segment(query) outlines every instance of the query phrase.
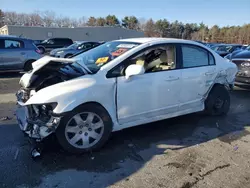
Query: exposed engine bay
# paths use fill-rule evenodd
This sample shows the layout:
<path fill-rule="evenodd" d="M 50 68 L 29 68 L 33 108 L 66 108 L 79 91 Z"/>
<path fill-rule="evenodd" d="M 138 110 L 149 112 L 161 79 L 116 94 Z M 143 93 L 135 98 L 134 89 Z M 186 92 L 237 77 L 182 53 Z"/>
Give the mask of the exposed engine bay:
<path fill-rule="evenodd" d="M 45 104 L 39 105 L 41 104 L 24 105 L 35 93 L 44 88 L 66 81 L 82 76 L 88 73 L 87 68 L 86 70 L 74 60 L 70 59 L 62 59 L 58 58 L 44 57 L 34 63 L 33 70 L 23 75 L 20 81 L 21 87 L 16 94 L 18 106 L 16 113 L 17 115 L 17 119 L 21 129 L 31 137 L 36 139 L 41 140 L 46 137 L 50 134 L 54 132 L 58 125 L 60 121 L 60 117 L 56 117 L 53 113 L 53 109 L 56 107 L 56 103 Z M 39 63 L 40 60 L 43 64 Z"/>

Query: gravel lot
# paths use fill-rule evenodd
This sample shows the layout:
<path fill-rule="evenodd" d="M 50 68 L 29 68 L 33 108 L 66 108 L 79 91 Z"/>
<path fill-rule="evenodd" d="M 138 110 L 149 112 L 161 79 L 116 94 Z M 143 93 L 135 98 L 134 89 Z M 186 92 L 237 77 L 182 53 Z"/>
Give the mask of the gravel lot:
<path fill-rule="evenodd" d="M 20 188 L 27 187 L 56 187 L 91 188 L 107 187 L 118 188 L 145 187 L 194 188 L 245 188 L 250 187 L 250 118 L 250 91 L 238 89 L 231 92 L 231 111 L 226 117 L 209 117 L 198 114 L 184 116 L 124 130 L 113 134 L 107 145 L 99 152 L 77 156 L 68 154 L 59 147 L 53 138 L 48 140 L 49 144 L 41 159 L 33 161 L 30 156 L 31 146 L 28 139 L 20 132 L 14 117 L 15 101 L 14 94 L 18 87 L 19 74 L 1 75 L 0 82 L 0 118 L 8 116 L 11 120 L 0 120 L 0 187 L 16 187 Z"/>

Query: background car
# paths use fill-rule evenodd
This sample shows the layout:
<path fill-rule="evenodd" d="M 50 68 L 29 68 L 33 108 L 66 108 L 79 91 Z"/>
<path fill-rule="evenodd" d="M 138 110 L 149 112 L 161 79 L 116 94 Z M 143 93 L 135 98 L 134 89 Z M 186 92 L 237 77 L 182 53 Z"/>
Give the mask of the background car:
<path fill-rule="evenodd" d="M 226 59 L 236 64 L 238 68 L 238 72 L 236 76 L 235 85 L 239 87 L 248 88 L 249 90 L 250 86 L 250 46 L 249 46 L 244 50 L 239 50 L 225 56 L 225 60 Z"/>
<path fill-rule="evenodd" d="M 33 62 L 40 58 L 41 56 L 39 49 L 35 46 L 32 40 L 24 38 L 20 38 L 15 36 L 0 35 L 0 71 L 27 71 L 31 69 L 32 67 L 32 62 Z"/>
<path fill-rule="evenodd" d="M 42 40 L 33 40 L 33 43 L 36 45 L 41 43 L 42 42 L 44 41 Z"/>
<path fill-rule="evenodd" d="M 61 48 L 71 46 L 69 45 L 73 44 L 73 41 L 71 39 L 67 38 L 51 38 L 47 39 L 43 41 L 39 44 L 36 44 L 36 45 L 42 54 L 43 54 L 57 48 Z"/>
<path fill-rule="evenodd" d="M 240 50 L 242 47 L 242 45 L 238 44 L 219 44 L 221 45 L 216 45 L 210 48 L 212 49 L 216 52 L 221 56 L 224 57 L 229 54 L 237 50 Z"/>
<path fill-rule="evenodd" d="M 243 45 L 241 49 L 244 50 L 250 46 L 250 45 Z"/>
<path fill-rule="evenodd" d="M 55 49 L 50 52 L 50 56 L 55 57 L 63 58 L 67 58 L 77 53 L 90 48 L 97 46 L 101 44 L 100 42 L 81 41 L 76 41 L 75 43 L 65 48 L 61 48 Z"/>

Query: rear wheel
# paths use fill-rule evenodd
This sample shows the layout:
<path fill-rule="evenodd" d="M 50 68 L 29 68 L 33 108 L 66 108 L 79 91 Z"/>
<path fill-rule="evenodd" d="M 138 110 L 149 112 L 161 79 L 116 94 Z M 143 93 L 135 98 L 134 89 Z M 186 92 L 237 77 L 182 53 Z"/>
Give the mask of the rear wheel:
<path fill-rule="evenodd" d="M 67 151 L 73 153 L 81 153 L 96 150 L 100 148 L 105 144 L 109 137 L 111 133 L 112 129 L 112 123 L 111 119 L 107 113 L 105 109 L 98 105 L 94 104 L 87 104 L 69 113 L 69 114 L 62 118 L 61 123 L 56 131 L 56 135 L 59 142 L 62 147 Z"/>
<path fill-rule="evenodd" d="M 205 102 L 205 111 L 207 114 L 217 116 L 222 115 L 226 115 L 228 112 L 230 108 L 230 96 L 228 90 L 222 85 L 215 85 L 210 92 Z"/>

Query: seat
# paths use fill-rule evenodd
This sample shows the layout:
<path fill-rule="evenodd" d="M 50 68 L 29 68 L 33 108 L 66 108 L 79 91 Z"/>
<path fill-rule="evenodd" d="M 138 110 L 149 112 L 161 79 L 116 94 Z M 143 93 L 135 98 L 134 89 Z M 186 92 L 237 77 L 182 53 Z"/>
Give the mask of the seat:
<path fill-rule="evenodd" d="M 155 67 L 158 68 L 160 67 L 158 66 L 165 66 L 161 64 L 165 64 L 166 67 L 167 65 L 166 66 L 167 62 L 167 55 L 166 51 L 163 51 L 158 59 L 155 60 L 151 62 L 147 65 L 146 70 L 149 70 Z"/>

